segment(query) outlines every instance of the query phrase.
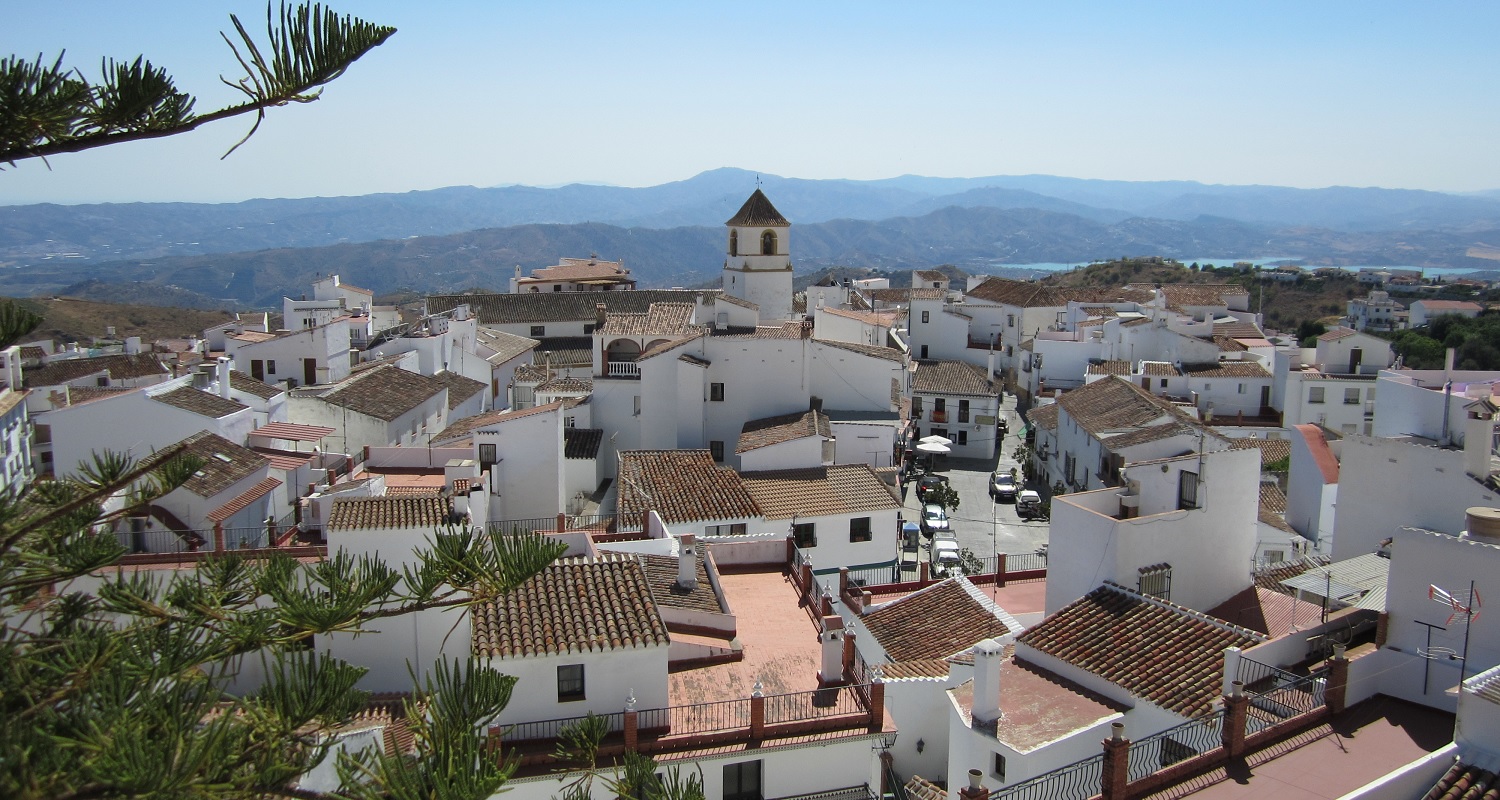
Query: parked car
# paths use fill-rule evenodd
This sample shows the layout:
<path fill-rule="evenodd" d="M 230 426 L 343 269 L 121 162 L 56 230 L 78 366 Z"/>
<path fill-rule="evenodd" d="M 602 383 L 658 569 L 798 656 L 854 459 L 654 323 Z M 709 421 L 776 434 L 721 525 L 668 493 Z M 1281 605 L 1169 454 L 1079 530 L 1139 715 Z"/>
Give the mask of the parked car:
<path fill-rule="evenodd" d="M 990 495 L 993 499 L 1003 501 L 1015 501 L 1018 487 L 1014 477 L 1008 472 L 996 472 L 992 474 L 990 482 Z"/>
<path fill-rule="evenodd" d="M 928 473 L 923 475 L 918 481 L 916 490 L 919 501 L 924 499 L 928 490 L 935 487 L 949 482 L 947 476 Z"/>
<path fill-rule="evenodd" d="M 920 524 L 920 530 L 924 536 L 931 537 L 937 532 L 950 532 L 950 522 L 943 508 L 935 504 L 927 504 L 923 508 Z"/>
<path fill-rule="evenodd" d="M 949 538 L 934 539 L 930 557 L 932 578 L 944 578 L 960 576 L 964 574 L 958 543 L 955 539 Z"/>
<path fill-rule="evenodd" d="M 1017 495 L 1016 508 L 1018 516 L 1024 519 L 1032 519 L 1042 515 L 1041 497 L 1035 490 L 1023 490 Z"/>

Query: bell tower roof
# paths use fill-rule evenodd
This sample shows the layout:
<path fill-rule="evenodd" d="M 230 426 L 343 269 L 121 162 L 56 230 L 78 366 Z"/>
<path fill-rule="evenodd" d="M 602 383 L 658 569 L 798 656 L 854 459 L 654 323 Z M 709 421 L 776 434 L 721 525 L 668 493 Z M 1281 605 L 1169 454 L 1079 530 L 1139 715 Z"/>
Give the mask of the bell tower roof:
<path fill-rule="evenodd" d="M 745 227 L 789 227 L 790 223 L 777 210 L 758 187 L 735 215 L 725 223 L 726 226 Z"/>

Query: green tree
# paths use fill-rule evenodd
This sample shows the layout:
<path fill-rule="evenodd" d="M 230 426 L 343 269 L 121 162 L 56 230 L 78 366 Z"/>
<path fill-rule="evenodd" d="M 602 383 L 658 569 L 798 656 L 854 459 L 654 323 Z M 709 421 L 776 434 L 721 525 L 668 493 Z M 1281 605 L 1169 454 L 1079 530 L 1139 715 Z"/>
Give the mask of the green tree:
<path fill-rule="evenodd" d="M 23 307 L 18 303 L 9 299 L 0 299 L 0 350 L 15 344 L 38 327 L 43 321 L 42 317 Z"/>
<path fill-rule="evenodd" d="M 50 60 L 38 54 L 35 61 L 14 56 L 0 58 L 0 164 L 80 151 L 123 142 L 169 136 L 189 131 L 209 122 L 253 113 L 255 122 L 240 144 L 256 131 L 268 108 L 317 100 L 324 85 L 341 76 L 352 63 L 395 33 L 396 29 L 337 14 L 319 4 L 281 5 L 279 17 L 267 6 L 266 41 L 259 44 L 235 15 L 230 16 L 237 38 L 221 34 L 245 74 L 237 79 L 220 78 L 245 96 L 243 102 L 202 114 L 194 113 L 195 97 L 177 89 L 172 76 L 143 57 L 118 62 L 108 58 L 96 83 L 64 64 L 62 54 Z"/>
<path fill-rule="evenodd" d="M 946 482 L 941 482 L 926 491 L 923 500 L 924 504 L 936 504 L 942 507 L 945 512 L 955 510 L 959 507 L 960 501 L 958 491 Z"/>

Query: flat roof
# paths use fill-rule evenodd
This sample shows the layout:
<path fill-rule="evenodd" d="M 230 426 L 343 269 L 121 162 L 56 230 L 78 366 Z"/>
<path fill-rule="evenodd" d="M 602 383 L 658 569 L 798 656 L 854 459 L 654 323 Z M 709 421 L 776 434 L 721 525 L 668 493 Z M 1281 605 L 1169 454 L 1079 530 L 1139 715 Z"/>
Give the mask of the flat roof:
<path fill-rule="evenodd" d="M 286 441 L 317 441 L 336 432 L 336 428 L 280 422 L 273 422 L 251 431 L 249 435 L 278 439 Z"/>

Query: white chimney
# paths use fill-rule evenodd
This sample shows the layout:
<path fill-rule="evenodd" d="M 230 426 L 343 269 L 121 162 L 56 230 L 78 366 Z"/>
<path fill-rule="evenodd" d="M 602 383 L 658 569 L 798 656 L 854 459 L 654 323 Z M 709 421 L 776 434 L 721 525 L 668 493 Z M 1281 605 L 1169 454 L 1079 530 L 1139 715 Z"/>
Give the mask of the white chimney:
<path fill-rule="evenodd" d="M 987 639 L 976 644 L 973 649 L 974 663 L 972 714 L 973 721 L 989 723 L 1001 718 L 1000 695 L 1001 665 L 1004 659 L 1004 646 L 996 639 Z"/>
<path fill-rule="evenodd" d="M 126 355 L 136 355 L 140 353 L 142 342 L 139 336 L 125 337 L 123 350 Z"/>
<path fill-rule="evenodd" d="M 226 357 L 218 357 L 216 364 L 216 378 L 218 385 L 218 390 L 220 397 L 227 400 L 231 398 L 231 376 L 230 374 L 232 362 L 230 358 Z"/>
<path fill-rule="evenodd" d="M 676 588 L 686 591 L 691 591 L 697 587 L 697 578 L 695 539 L 694 534 L 684 533 L 679 538 L 678 576 L 676 583 Z"/>
<path fill-rule="evenodd" d="M 824 686 L 841 682 L 843 678 L 844 623 L 837 614 L 822 617 L 822 630 L 820 634 L 821 654 L 821 668 L 819 672 L 819 683 Z"/>
<path fill-rule="evenodd" d="M 989 351 L 987 359 L 987 378 L 993 379 L 995 375 L 995 363 L 996 355 L 994 347 L 992 345 Z"/>
<path fill-rule="evenodd" d="M 1489 400 L 1486 398 L 1469 404 L 1465 409 L 1464 436 L 1464 449 L 1465 467 L 1467 474 L 1482 481 L 1490 476 L 1494 421 Z"/>

